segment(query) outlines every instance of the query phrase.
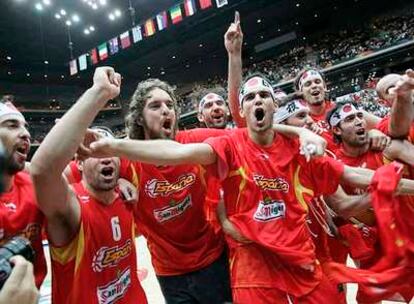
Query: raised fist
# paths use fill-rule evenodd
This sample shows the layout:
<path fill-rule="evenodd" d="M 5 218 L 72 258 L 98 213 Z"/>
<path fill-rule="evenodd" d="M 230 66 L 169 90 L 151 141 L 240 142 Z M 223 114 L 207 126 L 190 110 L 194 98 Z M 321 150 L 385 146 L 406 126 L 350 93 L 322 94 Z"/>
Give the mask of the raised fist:
<path fill-rule="evenodd" d="M 120 92 L 121 82 L 121 75 L 115 71 L 112 67 L 98 67 L 95 71 L 93 79 L 93 88 L 97 89 L 99 93 L 104 94 L 106 101 L 113 99 L 118 96 Z"/>

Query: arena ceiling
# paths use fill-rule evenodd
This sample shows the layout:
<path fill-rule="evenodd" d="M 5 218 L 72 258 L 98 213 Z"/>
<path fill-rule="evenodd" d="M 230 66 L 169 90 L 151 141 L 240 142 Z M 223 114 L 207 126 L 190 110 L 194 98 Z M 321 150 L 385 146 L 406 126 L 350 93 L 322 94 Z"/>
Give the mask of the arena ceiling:
<path fill-rule="evenodd" d="M 226 55 L 223 43 L 223 34 L 231 21 L 235 10 L 239 10 L 242 17 L 242 25 L 245 36 L 244 57 L 246 61 L 256 61 L 261 54 L 255 53 L 254 46 L 269 39 L 294 31 L 297 33 L 299 39 L 315 32 L 334 27 L 363 21 L 366 14 L 383 13 L 412 1 L 402 0 L 389 1 L 380 0 L 228 0 L 229 4 L 221 9 L 215 8 L 199 12 L 191 18 L 186 18 L 181 22 L 151 36 L 110 58 L 103 63 L 114 66 L 123 74 L 126 83 L 132 83 L 149 76 L 162 78 L 175 82 L 203 79 L 222 73 L 226 68 Z M 129 6 L 134 7 L 136 23 L 140 23 L 179 2 L 175 0 L 130 0 L 107 0 L 105 6 L 94 9 L 85 3 L 88 0 L 50 0 L 50 5 L 43 5 L 43 10 L 37 10 L 34 5 L 45 0 L 3 0 L 0 15 L 0 62 L 0 81 L 77 85 L 85 86 L 90 83 L 91 69 L 70 78 L 68 64 L 70 57 L 68 45 L 68 26 L 64 23 L 76 13 L 80 20 L 76 22 L 71 19 L 70 33 L 73 44 L 73 55 L 76 57 L 132 27 Z M 122 16 L 111 21 L 108 17 L 116 8 Z M 95 31 L 86 36 L 84 30 L 94 26 Z M 65 17 L 60 14 L 63 8 L 66 13 Z M 56 14 L 60 15 L 60 19 L 56 19 Z"/>

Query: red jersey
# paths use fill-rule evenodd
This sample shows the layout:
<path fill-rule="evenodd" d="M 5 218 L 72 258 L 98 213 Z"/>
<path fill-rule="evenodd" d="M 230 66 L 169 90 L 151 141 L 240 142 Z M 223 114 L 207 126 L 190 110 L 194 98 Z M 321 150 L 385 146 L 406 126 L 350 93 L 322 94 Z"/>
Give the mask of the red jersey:
<path fill-rule="evenodd" d="M 44 219 L 43 215 L 37 206 L 34 188 L 30 175 L 26 172 L 19 172 L 14 175 L 12 183 L 12 187 L 10 191 L 0 195 L 0 228 L 1 226 L 0 242 L 4 243 L 14 236 L 21 235 L 29 239 L 36 254 L 34 264 L 35 283 L 39 289 L 46 275 L 47 270 L 42 243 L 42 237 L 41 232 Z"/>
<path fill-rule="evenodd" d="M 232 223 L 249 239 L 255 243 L 248 245 L 242 245 L 229 241 L 231 252 L 231 274 L 233 287 L 260 287 L 277 288 L 295 296 L 301 296 L 308 293 L 319 284 L 322 274 L 315 256 L 315 248 L 306 224 L 309 203 L 312 198 L 323 194 L 328 195 L 334 193 L 338 187 L 340 178 L 343 173 L 343 165 L 328 157 L 322 157 L 307 163 L 304 157 L 299 154 L 299 144 L 297 140 L 290 139 L 278 134 L 271 145 L 267 147 L 259 146 L 251 141 L 245 129 L 230 135 L 218 138 L 212 138 L 206 141 L 215 151 L 218 157 L 217 164 L 209 169 L 222 180 L 227 214 Z M 309 272 L 297 266 L 310 264 L 315 265 L 315 271 Z"/>
<path fill-rule="evenodd" d="M 80 183 L 82 179 L 82 173 L 79 168 L 78 161 L 74 160 L 70 162 L 68 166 L 69 166 L 71 175 L 68 177 L 67 178 L 68 182 L 71 184 Z"/>
<path fill-rule="evenodd" d="M 221 225 L 217 217 L 216 209 L 220 199 L 222 190 L 221 184 L 219 180 L 215 176 L 211 175 L 207 175 L 207 181 L 208 189 L 206 199 L 206 203 L 204 207 L 207 220 L 214 229 L 216 233 L 221 233 Z M 178 132 L 176 138 L 177 141 L 184 144 L 189 143 L 197 143 L 202 142 L 208 138 L 221 136 L 230 134 L 232 131 L 232 129 L 223 129 L 201 128 L 194 129 L 183 131 Z"/>
<path fill-rule="evenodd" d="M 325 101 L 325 110 L 322 114 L 318 115 L 317 115 L 310 113 L 309 114 L 315 122 L 319 128 L 320 128 L 324 131 L 321 135 L 327 142 L 327 149 L 334 152 L 338 148 L 338 144 L 335 141 L 329 124 L 326 120 L 326 116 L 327 114 L 334 106 L 333 102 L 329 101 Z"/>
<path fill-rule="evenodd" d="M 134 220 L 132 206 L 127 204 L 118 196 L 111 205 L 104 205 L 91 196 L 81 184 L 75 184 L 73 187 L 78 199 L 81 210 L 81 220 L 78 232 L 67 245 L 58 247 L 51 245 L 52 273 L 52 302 L 65 304 L 92 303 L 106 304 L 113 303 L 147 303 L 145 294 L 138 280 L 134 228 Z"/>
<path fill-rule="evenodd" d="M 176 166 L 157 166 L 122 160 L 121 167 L 129 166 L 122 175 L 133 183 L 139 191 L 139 202 L 136 214 L 138 229 L 147 239 L 153 265 L 157 275 L 179 275 L 200 269 L 207 266 L 219 257 L 223 250 L 224 243 L 222 237 L 215 234 L 214 230 L 207 220 L 205 212 L 207 204 L 207 184 L 210 193 L 214 193 L 219 189 L 213 188 L 208 183 L 205 171 L 201 166 L 188 165 Z M 225 135 L 229 130 L 209 129 L 194 129 L 177 133 L 176 140 L 182 143 L 191 143 L 200 142 L 211 136 Z"/>

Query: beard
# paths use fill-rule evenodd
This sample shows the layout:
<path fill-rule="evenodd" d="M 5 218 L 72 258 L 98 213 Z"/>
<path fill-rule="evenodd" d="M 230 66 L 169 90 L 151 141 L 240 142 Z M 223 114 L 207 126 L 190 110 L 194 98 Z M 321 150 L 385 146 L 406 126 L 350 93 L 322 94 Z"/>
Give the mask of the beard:
<path fill-rule="evenodd" d="M 10 175 L 13 175 L 23 170 L 25 166 L 25 163 L 21 164 L 20 164 L 14 160 L 12 156 L 10 156 L 6 158 L 5 163 L 5 172 Z"/>

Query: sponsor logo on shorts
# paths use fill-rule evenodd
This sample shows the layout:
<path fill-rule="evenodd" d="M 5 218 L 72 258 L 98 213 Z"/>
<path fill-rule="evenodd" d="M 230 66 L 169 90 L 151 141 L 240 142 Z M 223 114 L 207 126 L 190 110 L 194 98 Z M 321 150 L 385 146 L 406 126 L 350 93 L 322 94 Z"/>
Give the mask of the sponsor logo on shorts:
<path fill-rule="evenodd" d="M 109 267 L 113 267 L 117 265 L 120 261 L 126 258 L 131 254 L 132 248 L 132 244 L 131 240 L 127 240 L 124 245 L 120 246 L 108 247 L 101 247 L 96 253 L 93 259 L 92 263 L 92 267 L 95 272 L 101 272 L 104 268 Z"/>
<path fill-rule="evenodd" d="M 110 282 L 104 286 L 99 286 L 97 289 L 97 295 L 99 304 L 110 304 L 114 303 L 118 300 L 123 297 L 123 296 L 131 285 L 131 272 L 129 267 L 124 272 L 120 274 L 118 278 Z"/>
<path fill-rule="evenodd" d="M 164 208 L 155 210 L 153 211 L 155 219 L 159 222 L 161 223 L 172 219 L 182 214 L 188 209 L 192 206 L 192 202 L 191 195 L 188 195 L 180 202 L 173 206 L 168 206 Z"/>
<path fill-rule="evenodd" d="M 160 180 L 154 179 L 147 181 L 145 187 L 145 191 L 150 197 L 154 198 L 158 196 L 167 196 L 171 194 L 179 192 L 187 188 L 195 182 L 196 178 L 195 174 L 189 173 L 180 176 L 175 182 L 171 183 L 165 180 Z"/>
<path fill-rule="evenodd" d="M 289 190 L 289 185 L 287 181 L 282 178 L 266 178 L 261 175 L 256 175 L 256 173 L 253 177 L 256 184 L 261 190 L 280 191 L 287 193 Z"/>
<path fill-rule="evenodd" d="M 254 215 L 254 219 L 258 221 L 267 221 L 274 220 L 280 218 L 285 217 L 286 210 L 286 206 L 284 202 L 285 201 L 277 200 L 265 199 L 267 200 L 261 201 L 259 203 L 257 209 Z"/>

